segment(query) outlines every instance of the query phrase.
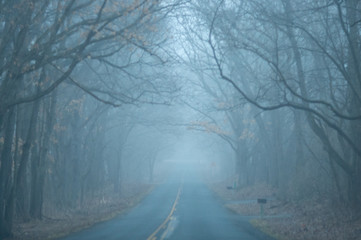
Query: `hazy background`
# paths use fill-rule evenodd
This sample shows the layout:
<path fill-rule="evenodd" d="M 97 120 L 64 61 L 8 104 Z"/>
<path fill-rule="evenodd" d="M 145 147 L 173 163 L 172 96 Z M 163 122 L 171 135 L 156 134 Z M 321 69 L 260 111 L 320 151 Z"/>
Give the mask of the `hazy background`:
<path fill-rule="evenodd" d="M 143 1 L 85 0 L 43 1 L 18 0 L 0 2 L 0 236 L 9 236 L 13 230 L 13 223 L 46 218 L 55 218 L 82 210 L 113 203 L 162 183 L 175 166 L 199 168 L 203 178 L 240 188 L 264 184 L 277 189 L 279 198 L 292 201 L 315 198 L 346 206 L 358 217 L 361 198 L 361 36 L 360 32 L 361 4 L 359 0 L 335 1 L 293 1 L 287 0 L 217 1 L 149 0 Z"/>

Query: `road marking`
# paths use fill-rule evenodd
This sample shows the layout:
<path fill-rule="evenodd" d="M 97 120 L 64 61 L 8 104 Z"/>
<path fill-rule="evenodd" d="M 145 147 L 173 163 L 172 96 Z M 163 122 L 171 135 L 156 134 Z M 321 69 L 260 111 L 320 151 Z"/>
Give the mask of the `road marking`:
<path fill-rule="evenodd" d="M 179 199 L 181 191 L 181 185 L 178 190 L 178 192 L 175 200 L 171 210 L 168 216 L 162 224 L 146 239 L 149 240 L 155 240 L 157 239 L 155 235 L 163 228 L 165 228 L 166 225 L 170 220 L 175 210 L 175 208 Z"/>
<path fill-rule="evenodd" d="M 169 234 L 172 234 L 173 230 L 174 232 L 176 221 L 177 223 L 177 220 L 175 216 L 173 216 L 171 217 L 166 229 L 163 233 L 160 238 L 160 240 L 164 240 Z"/>

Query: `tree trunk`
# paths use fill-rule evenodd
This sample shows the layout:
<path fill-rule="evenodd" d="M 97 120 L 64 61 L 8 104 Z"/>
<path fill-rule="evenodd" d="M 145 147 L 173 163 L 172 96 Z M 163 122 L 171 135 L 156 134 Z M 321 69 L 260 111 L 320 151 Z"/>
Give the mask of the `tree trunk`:
<path fill-rule="evenodd" d="M 13 203 L 14 197 L 12 191 L 13 185 L 12 172 L 13 172 L 12 168 L 13 162 L 11 154 L 12 142 L 13 142 L 15 115 L 13 108 L 8 111 L 7 118 L 5 129 L 4 143 L 1 154 L 0 184 L 0 238 L 10 237 L 12 234 L 13 212 Z"/>
<path fill-rule="evenodd" d="M 50 138 L 52 134 L 54 122 L 55 113 L 57 96 L 55 90 L 52 94 L 49 111 L 43 110 L 43 114 L 44 118 L 46 118 L 43 136 L 43 138 L 40 142 L 41 144 L 38 158 L 33 160 L 35 161 L 31 164 L 34 166 L 33 169 L 32 174 L 34 174 L 32 181 L 30 204 L 30 216 L 34 218 L 41 219 L 42 217 L 42 213 L 44 193 L 44 188 L 47 165 L 46 162 L 46 158 L 48 153 Z M 48 107 L 44 103 L 44 108 Z"/>
<path fill-rule="evenodd" d="M 26 140 L 23 146 L 20 162 L 19 168 L 17 172 L 16 187 L 16 198 L 18 210 L 21 217 L 25 220 L 29 218 L 29 214 L 27 210 L 27 196 L 28 192 L 26 186 L 28 185 L 27 180 L 26 173 L 30 156 L 32 146 L 36 133 L 36 129 L 38 114 L 39 112 L 40 100 L 39 100 L 35 102 L 34 101 L 33 105 L 30 122 L 27 135 Z"/>
<path fill-rule="evenodd" d="M 248 170 L 248 152 L 247 147 L 245 141 L 238 140 L 237 144 L 236 157 L 235 169 L 237 178 L 237 187 L 240 188 L 247 186 L 249 183 L 249 178 L 247 168 Z"/>
<path fill-rule="evenodd" d="M 120 146 L 120 148 L 117 153 L 116 165 L 114 181 L 114 190 L 120 197 L 121 192 L 122 174 L 122 150 L 121 148 L 124 146 Z"/>
<path fill-rule="evenodd" d="M 361 39 L 359 32 L 359 24 L 352 24 L 358 22 L 361 16 L 359 5 L 361 0 L 345 0 L 346 8 L 346 16 L 349 26 L 347 34 L 349 43 L 348 60 L 347 68 L 354 89 L 350 89 L 351 98 L 349 110 L 350 115 L 361 115 L 361 104 L 360 100 L 361 96 L 361 71 L 360 67 L 361 61 L 361 51 L 359 43 L 360 43 Z M 358 153 L 353 153 L 351 159 L 352 160 L 351 164 L 354 171 L 353 174 L 349 180 L 348 196 L 352 206 L 360 212 L 361 212 L 361 205 L 360 207 L 361 199 L 361 157 Z M 354 143 L 361 143 L 361 120 L 351 121 L 350 128 L 351 137 Z"/>

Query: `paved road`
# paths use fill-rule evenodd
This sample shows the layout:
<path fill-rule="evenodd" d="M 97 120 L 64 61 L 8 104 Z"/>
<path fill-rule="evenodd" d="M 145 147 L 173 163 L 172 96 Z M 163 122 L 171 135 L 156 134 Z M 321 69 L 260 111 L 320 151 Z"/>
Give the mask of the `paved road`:
<path fill-rule="evenodd" d="M 109 221 L 97 224 L 90 228 L 73 234 L 61 240 L 87 240 L 98 239 L 119 240 L 123 239 L 136 240 L 140 239 L 143 240 L 177 239 L 182 240 L 210 240 L 214 239 L 221 240 L 231 239 L 244 240 L 272 240 L 260 232 L 252 227 L 245 218 L 237 215 L 224 208 L 222 204 L 202 182 L 195 170 L 178 168 L 165 183 L 161 184 L 137 206 L 127 213 L 117 217 Z"/>

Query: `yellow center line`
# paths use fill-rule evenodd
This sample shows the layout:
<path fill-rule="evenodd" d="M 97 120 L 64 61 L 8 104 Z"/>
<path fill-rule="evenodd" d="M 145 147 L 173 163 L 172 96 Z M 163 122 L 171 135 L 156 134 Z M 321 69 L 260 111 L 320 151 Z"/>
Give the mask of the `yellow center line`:
<path fill-rule="evenodd" d="M 179 199 L 181 191 L 181 185 L 178 190 L 177 196 L 175 200 L 171 210 L 168 216 L 162 224 L 146 239 L 149 240 L 154 240 L 156 239 L 155 235 L 163 228 L 165 227 L 165 226 L 171 218 L 175 210 L 175 208 Z"/>

